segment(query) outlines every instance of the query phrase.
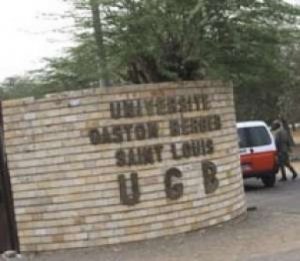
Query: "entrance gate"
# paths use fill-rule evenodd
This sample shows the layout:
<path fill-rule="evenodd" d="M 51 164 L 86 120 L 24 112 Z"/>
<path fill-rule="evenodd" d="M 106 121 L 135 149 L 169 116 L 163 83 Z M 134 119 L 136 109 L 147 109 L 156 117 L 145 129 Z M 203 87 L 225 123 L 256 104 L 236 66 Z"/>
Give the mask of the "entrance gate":
<path fill-rule="evenodd" d="M 1 253 L 7 250 L 14 250 L 18 251 L 19 248 L 16 225 L 15 221 L 13 201 L 12 197 L 10 180 L 5 153 L 4 146 L 3 124 L 2 105 L 0 101 L 0 253 Z"/>

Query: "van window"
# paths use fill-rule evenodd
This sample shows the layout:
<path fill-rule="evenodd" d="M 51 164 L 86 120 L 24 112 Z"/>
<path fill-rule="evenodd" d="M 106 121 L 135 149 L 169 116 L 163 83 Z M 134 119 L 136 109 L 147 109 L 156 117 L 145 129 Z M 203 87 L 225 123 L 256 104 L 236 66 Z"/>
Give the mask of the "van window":
<path fill-rule="evenodd" d="M 248 141 L 246 128 L 239 128 L 238 131 L 239 143 L 239 147 L 241 148 L 245 148 L 250 146 L 248 146 L 249 142 Z"/>
<path fill-rule="evenodd" d="M 240 128 L 238 130 L 239 140 L 239 144 L 240 148 L 255 147 L 269 145 L 271 144 L 271 139 L 269 134 L 265 127 L 261 126 L 256 127 Z"/>

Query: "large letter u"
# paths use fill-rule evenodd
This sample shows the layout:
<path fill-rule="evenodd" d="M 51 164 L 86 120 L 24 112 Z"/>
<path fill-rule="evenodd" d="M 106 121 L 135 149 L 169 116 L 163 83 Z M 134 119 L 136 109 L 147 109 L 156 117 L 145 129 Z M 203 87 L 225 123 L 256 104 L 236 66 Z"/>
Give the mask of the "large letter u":
<path fill-rule="evenodd" d="M 138 180 L 138 174 L 134 172 L 135 173 L 131 173 L 130 179 L 131 183 L 131 193 L 129 193 L 129 189 L 127 188 L 127 184 L 125 175 L 120 175 L 118 176 L 120 191 L 120 197 L 121 203 L 125 205 L 132 206 L 138 204 L 140 201 L 140 192 Z"/>

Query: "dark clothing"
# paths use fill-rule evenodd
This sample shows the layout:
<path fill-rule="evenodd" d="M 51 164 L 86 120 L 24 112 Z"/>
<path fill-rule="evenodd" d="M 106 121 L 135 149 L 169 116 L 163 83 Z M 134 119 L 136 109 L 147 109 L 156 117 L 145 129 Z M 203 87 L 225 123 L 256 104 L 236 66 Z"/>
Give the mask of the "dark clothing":
<path fill-rule="evenodd" d="M 297 173 L 291 165 L 289 155 L 292 146 L 291 141 L 291 140 L 287 131 L 281 126 L 281 127 L 277 129 L 274 133 L 276 147 L 278 152 L 278 163 L 282 173 L 282 180 L 286 180 L 286 172 L 285 167 L 287 167 L 293 174 L 293 178 L 297 177 Z"/>
<path fill-rule="evenodd" d="M 282 154 L 287 154 L 290 152 L 292 144 L 290 143 L 290 139 L 288 134 L 285 130 L 285 129 L 281 127 L 277 130 L 276 130 L 274 134 L 275 138 L 275 142 L 276 146 L 277 149 L 279 154 L 284 153 Z"/>
<path fill-rule="evenodd" d="M 279 166 L 283 166 L 289 164 L 290 162 L 289 154 L 284 152 L 280 152 L 282 153 L 278 153 L 278 160 Z"/>
<path fill-rule="evenodd" d="M 286 132 L 288 136 L 290 146 L 292 147 L 295 146 L 295 143 L 288 123 L 285 119 L 281 118 L 282 126 Z"/>

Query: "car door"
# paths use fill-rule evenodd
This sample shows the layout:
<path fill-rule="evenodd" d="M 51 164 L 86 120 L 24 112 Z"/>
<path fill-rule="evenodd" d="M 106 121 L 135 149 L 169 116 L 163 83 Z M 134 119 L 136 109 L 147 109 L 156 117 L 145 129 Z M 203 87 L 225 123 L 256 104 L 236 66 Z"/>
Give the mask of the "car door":
<path fill-rule="evenodd" d="M 274 169 L 276 162 L 276 151 L 272 135 L 265 125 L 256 126 L 241 128 L 239 129 L 240 145 L 240 152 L 242 159 L 242 168 L 244 173 L 250 172 L 253 173 L 263 173 L 271 171 Z"/>

